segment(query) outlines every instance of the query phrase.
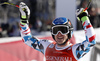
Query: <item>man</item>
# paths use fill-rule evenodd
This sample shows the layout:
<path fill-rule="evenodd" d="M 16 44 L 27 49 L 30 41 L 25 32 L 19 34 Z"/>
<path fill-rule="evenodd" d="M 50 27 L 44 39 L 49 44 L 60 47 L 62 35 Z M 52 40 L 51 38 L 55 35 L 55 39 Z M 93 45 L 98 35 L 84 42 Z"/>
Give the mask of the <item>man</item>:
<path fill-rule="evenodd" d="M 86 10 L 84 13 L 83 9 L 82 9 L 77 12 L 77 16 L 82 22 L 83 27 L 85 31 L 86 36 L 86 40 L 81 43 L 80 43 L 73 45 L 70 43 L 70 39 L 72 36 L 73 31 L 73 27 L 69 19 L 62 17 L 56 18 L 52 23 L 52 27 L 51 32 L 52 36 L 55 41 L 55 42 L 48 40 L 40 40 L 36 38 L 31 35 L 30 30 L 28 26 L 28 16 L 30 15 L 30 11 L 28 7 L 25 3 L 21 2 L 19 6 L 20 6 L 19 10 L 20 9 L 21 16 L 20 14 L 21 17 L 20 26 L 21 35 L 25 43 L 26 44 L 31 47 L 43 53 L 45 57 L 45 61 L 76 61 L 83 57 L 86 53 L 88 53 L 91 47 L 96 44 L 95 39 L 95 34 L 92 26 L 89 21 L 88 16 L 88 14 Z"/>

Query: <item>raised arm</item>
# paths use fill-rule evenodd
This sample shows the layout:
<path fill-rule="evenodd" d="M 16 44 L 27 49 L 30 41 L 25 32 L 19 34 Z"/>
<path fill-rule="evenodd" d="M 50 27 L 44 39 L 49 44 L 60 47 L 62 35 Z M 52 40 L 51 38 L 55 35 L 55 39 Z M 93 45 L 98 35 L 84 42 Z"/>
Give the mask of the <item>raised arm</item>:
<path fill-rule="evenodd" d="M 95 44 L 95 39 L 96 35 L 94 31 L 93 26 L 92 26 L 88 17 L 88 12 L 86 11 L 84 12 L 83 12 L 77 16 L 79 17 L 79 18 L 82 22 L 83 27 L 85 32 L 86 40 L 86 41 L 90 43 Z"/>
<path fill-rule="evenodd" d="M 19 6 L 20 14 L 21 21 L 20 22 L 20 26 L 21 36 L 25 42 L 30 38 L 32 38 L 32 37 L 29 26 L 28 25 L 28 20 L 30 13 L 30 11 L 28 7 L 25 3 L 21 2 Z"/>
<path fill-rule="evenodd" d="M 82 23 L 85 33 L 86 40 L 81 43 L 77 44 L 73 46 L 73 51 L 74 55 L 77 60 L 84 56 L 84 55 L 90 51 L 90 47 L 94 46 L 96 44 L 95 37 L 96 39 L 96 35 L 92 26 L 89 20 L 88 16 L 88 12 L 86 11 L 82 11 L 85 9 L 81 8 L 79 12 L 78 11 L 77 15 L 80 20 L 81 22 L 82 20 Z"/>
<path fill-rule="evenodd" d="M 19 6 L 20 14 L 21 21 L 20 22 L 20 28 L 21 36 L 23 39 L 24 43 L 33 48 L 43 53 L 44 55 L 44 51 L 46 48 L 51 42 L 49 42 L 46 40 L 40 40 L 32 36 L 31 33 L 30 29 L 28 25 L 28 20 L 30 13 L 30 11 L 28 7 L 25 3 L 21 2 Z"/>

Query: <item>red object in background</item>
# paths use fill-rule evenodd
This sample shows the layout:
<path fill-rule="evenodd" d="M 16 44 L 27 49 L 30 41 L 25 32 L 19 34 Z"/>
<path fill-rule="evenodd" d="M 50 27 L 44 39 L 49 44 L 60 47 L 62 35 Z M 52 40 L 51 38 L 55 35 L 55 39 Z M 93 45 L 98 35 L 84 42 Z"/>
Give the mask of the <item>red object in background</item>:
<path fill-rule="evenodd" d="M 70 43 L 75 44 L 76 44 L 76 40 L 74 36 L 74 35 L 73 33 L 71 40 L 70 38 Z"/>
<path fill-rule="evenodd" d="M 2 28 L 0 26 L 0 32 L 2 32 Z"/>
<path fill-rule="evenodd" d="M 25 44 L 22 40 L 17 40 L 19 41 L 8 42 L 4 43 L 0 43 L 0 61 L 43 61 L 44 57 L 44 55 L 40 52 L 32 48 Z M 45 39 L 54 41 L 52 37 L 53 36 L 48 36 L 46 37 L 37 37 L 40 39 Z M 75 39 L 73 34 L 72 41 L 71 43 L 75 44 L 75 42 L 76 44 Z"/>
<path fill-rule="evenodd" d="M 33 61 L 31 60 L 36 61 L 43 61 L 43 54 L 26 45 L 23 41 L 20 40 L 18 41 L 6 43 L 0 43 L 0 61 Z"/>

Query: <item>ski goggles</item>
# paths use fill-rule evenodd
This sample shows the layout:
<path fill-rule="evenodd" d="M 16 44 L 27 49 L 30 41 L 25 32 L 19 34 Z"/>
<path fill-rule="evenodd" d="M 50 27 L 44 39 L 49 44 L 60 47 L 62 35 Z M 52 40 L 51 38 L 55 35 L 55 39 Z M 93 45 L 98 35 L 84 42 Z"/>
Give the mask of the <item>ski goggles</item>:
<path fill-rule="evenodd" d="M 60 32 L 62 35 L 70 33 L 69 32 L 69 27 L 64 25 L 56 25 L 58 26 L 53 26 L 52 29 L 52 34 L 55 35 L 56 35 Z"/>

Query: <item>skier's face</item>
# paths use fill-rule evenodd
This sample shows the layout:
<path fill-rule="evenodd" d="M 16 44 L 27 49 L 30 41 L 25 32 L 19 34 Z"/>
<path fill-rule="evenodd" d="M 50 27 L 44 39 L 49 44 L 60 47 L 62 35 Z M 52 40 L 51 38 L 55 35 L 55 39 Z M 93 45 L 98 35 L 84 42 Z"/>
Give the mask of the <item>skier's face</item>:
<path fill-rule="evenodd" d="M 62 35 L 60 31 L 58 34 L 54 36 L 55 38 L 55 42 L 56 40 L 57 44 L 61 44 L 65 42 L 66 40 L 67 38 L 68 40 L 68 36 L 69 35 L 65 34 Z"/>

